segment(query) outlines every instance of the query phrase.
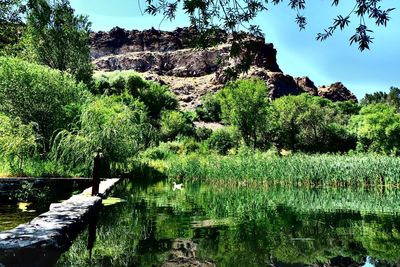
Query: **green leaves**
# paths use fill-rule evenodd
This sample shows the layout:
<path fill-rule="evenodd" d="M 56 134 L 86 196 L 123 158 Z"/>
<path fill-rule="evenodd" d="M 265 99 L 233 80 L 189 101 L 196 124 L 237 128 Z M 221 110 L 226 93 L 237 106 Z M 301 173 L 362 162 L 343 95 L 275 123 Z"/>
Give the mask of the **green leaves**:
<path fill-rule="evenodd" d="M 332 103 L 331 101 L 317 97 L 313 97 L 307 94 L 303 94 L 298 96 L 287 96 L 277 99 L 272 102 L 273 110 L 272 112 L 275 119 L 274 129 L 272 130 L 274 142 L 280 147 L 292 150 L 300 150 L 310 152 L 329 152 L 346 151 L 356 146 L 352 136 L 348 132 L 346 127 L 349 117 L 349 113 L 353 108 L 350 103 L 343 104 Z"/>
<path fill-rule="evenodd" d="M 256 146 L 257 144 L 259 134 L 265 127 L 268 123 L 267 117 L 268 111 L 269 101 L 267 97 L 267 88 L 265 82 L 260 80 L 241 80 L 229 84 L 218 93 L 217 96 L 221 105 L 222 117 L 225 121 L 237 127 L 241 132 L 241 134 L 246 144 Z"/>
<path fill-rule="evenodd" d="M 27 18 L 27 27 L 24 33 L 25 53 L 30 60 L 72 74 L 78 81 L 82 81 L 88 84 L 90 83 L 93 69 L 90 58 L 89 39 L 90 23 L 87 17 L 83 16 L 76 16 L 68 1 L 63 1 L 59 0 L 50 2 L 43 0 L 38 1 L 32 1 Z"/>
<path fill-rule="evenodd" d="M 175 139 L 179 135 L 186 136 L 184 135 L 189 135 L 193 134 L 194 130 L 192 123 L 190 121 L 182 112 L 173 110 L 170 111 L 166 110 L 161 113 L 160 126 L 160 132 L 163 138 L 170 141 Z"/>
<path fill-rule="evenodd" d="M 19 118 L 14 118 L 12 119 L 0 113 L 0 156 L 6 159 L 10 165 L 13 172 L 17 173 L 21 173 L 24 162 L 26 158 L 31 158 L 35 155 L 37 151 L 38 144 L 37 142 L 39 138 L 35 131 L 35 123 L 23 124 Z"/>
<path fill-rule="evenodd" d="M 69 124 L 75 121 L 80 112 L 80 106 L 84 103 L 87 98 L 86 87 L 82 84 L 78 84 L 70 75 L 39 65 L 28 63 L 20 59 L 0 57 L 0 111 L 11 117 L 19 117 L 24 124 L 29 124 L 31 121 L 37 124 L 37 133 L 43 137 L 46 150 L 52 136 L 58 129 L 69 128 Z"/>
<path fill-rule="evenodd" d="M 71 131 L 64 130 L 57 134 L 54 140 L 52 151 L 52 158 L 70 168 L 79 168 L 88 175 L 90 174 L 94 152 L 99 152 L 103 153 L 112 165 L 113 170 L 120 169 L 124 170 L 127 167 L 128 159 L 135 156 L 136 153 L 146 145 L 153 132 L 152 127 L 148 121 L 146 112 L 142 104 L 136 100 L 132 102 L 129 106 L 124 104 L 122 97 L 116 96 L 103 96 L 86 105 L 84 108 L 77 128 Z"/>
<path fill-rule="evenodd" d="M 167 86 L 163 86 L 154 82 L 146 81 L 136 73 L 131 71 L 121 71 L 123 72 L 115 71 L 117 72 L 103 73 L 99 75 L 95 75 L 95 88 L 94 93 L 98 94 L 115 95 L 119 95 L 127 93 L 137 98 L 147 106 L 150 117 L 155 120 L 159 119 L 163 110 L 176 110 L 178 107 L 178 102 L 174 94 L 169 89 Z"/>
<path fill-rule="evenodd" d="M 360 113 L 352 118 L 350 126 L 352 130 L 358 137 L 358 148 L 363 151 L 381 152 L 381 153 L 398 155 L 400 152 L 400 114 L 397 113 L 395 108 L 383 103 L 378 104 L 372 104 L 364 106 L 360 111 Z"/>

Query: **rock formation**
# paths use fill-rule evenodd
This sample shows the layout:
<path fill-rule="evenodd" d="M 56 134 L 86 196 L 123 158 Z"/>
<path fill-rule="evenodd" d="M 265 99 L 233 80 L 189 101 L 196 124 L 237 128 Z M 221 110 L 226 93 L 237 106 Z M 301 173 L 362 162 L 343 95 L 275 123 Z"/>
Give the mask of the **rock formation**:
<path fill-rule="evenodd" d="M 233 58 L 229 56 L 231 45 L 231 40 L 228 34 L 222 31 L 216 33 L 214 37 L 218 45 L 206 49 L 192 48 L 195 41 L 196 31 L 191 28 L 179 28 L 171 32 L 157 30 L 153 29 L 141 31 L 134 30 L 128 31 L 117 27 L 108 32 L 102 32 L 92 33 L 90 37 L 91 53 L 96 71 L 134 70 L 141 73 L 144 78 L 169 85 L 180 101 L 181 107 L 185 109 L 192 109 L 199 105 L 201 96 L 209 92 L 214 92 L 218 90 L 226 83 L 227 79 L 225 69 L 237 66 L 241 57 Z M 335 83 L 328 87 L 316 87 L 309 77 L 295 78 L 282 72 L 277 63 L 276 56 L 277 52 L 271 43 L 265 43 L 265 39 L 248 36 L 245 41 L 251 51 L 256 51 L 249 71 L 239 77 L 255 77 L 263 79 L 268 85 L 270 89 L 269 95 L 271 99 L 291 94 L 295 95 L 307 92 L 313 95 L 319 95 L 335 101 L 356 100 L 355 96 L 345 87 L 340 83 Z M 243 54 L 249 51 L 242 51 Z"/>
<path fill-rule="evenodd" d="M 354 94 L 352 94 L 350 90 L 348 90 L 341 82 L 338 82 L 334 83 L 329 86 L 322 86 L 318 88 L 318 95 L 322 97 L 327 98 L 333 101 L 343 101 L 350 100 L 357 101 L 357 99 Z"/>

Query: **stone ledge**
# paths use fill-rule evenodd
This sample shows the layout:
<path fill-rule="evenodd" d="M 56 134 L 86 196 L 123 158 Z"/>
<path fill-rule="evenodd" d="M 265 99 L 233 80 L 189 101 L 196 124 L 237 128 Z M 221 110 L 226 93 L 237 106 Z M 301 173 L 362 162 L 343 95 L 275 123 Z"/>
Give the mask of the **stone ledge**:
<path fill-rule="evenodd" d="M 20 257 L 35 258 L 42 257 L 41 262 L 36 264 L 32 262 L 32 266 L 47 266 L 46 256 L 52 259 L 58 259 L 57 254 L 59 255 L 69 247 L 74 239 L 84 227 L 92 216 L 100 206 L 103 198 L 107 197 L 110 192 L 119 179 L 108 179 L 100 182 L 99 196 L 90 196 L 91 188 L 88 188 L 78 195 L 74 195 L 67 200 L 60 203 L 55 203 L 50 206 L 50 210 L 40 215 L 28 223 L 22 224 L 11 230 L 0 232 L 0 265 L 11 266 L 23 266 L 25 265 L 17 262 L 21 261 L 27 263 Z"/>

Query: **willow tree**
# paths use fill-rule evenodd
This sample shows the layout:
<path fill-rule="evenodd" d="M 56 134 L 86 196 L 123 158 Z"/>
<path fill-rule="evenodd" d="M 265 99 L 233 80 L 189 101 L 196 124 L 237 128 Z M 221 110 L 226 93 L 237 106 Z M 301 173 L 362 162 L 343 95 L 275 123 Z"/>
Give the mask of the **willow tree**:
<path fill-rule="evenodd" d="M 82 172 L 89 176 L 91 170 L 94 153 L 102 153 L 105 157 L 110 162 L 112 170 L 126 170 L 129 158 L 134 157 L 138 151 L 144 148 L 149 143 L 148 139 L 151 139 L 154 132 L 152 127 L 148 120 L 146 108 L 143 103 L 131 98 L 127 106 L 127 99 L 119 96 L 104 96 L 96 99 L 85 106 L 80 117 L 80 119 L 75 128 L 71 130 L 64 130 L 58 133 L 53 142 L 52 156 L 55 161 L 60 163 L 59 167 L 64 167 Z"/>

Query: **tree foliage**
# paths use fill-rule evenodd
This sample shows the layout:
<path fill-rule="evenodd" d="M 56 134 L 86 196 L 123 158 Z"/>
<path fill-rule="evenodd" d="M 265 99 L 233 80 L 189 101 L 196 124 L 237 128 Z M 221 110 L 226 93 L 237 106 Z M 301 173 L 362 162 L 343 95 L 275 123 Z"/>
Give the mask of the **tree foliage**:
<path fill-rule="evenodd" d="M 167 86 L 164 86 L 154 82 L 146 81 L 136 73 L 129 71 L 117 71 L 110 73 L 102 73 L 95 76 L 95 84 L 94 93 L 110 95 L 119 95 L 126 92 L 142 101 L 148 109 L 149 115 L 154 121 L 160 119 L 162 111 L 167 110 L 176 110 L 178 107 L 178 101 L 175 95 L 171 92 Z"/>
<path fill-rule="evenodd" d="M 27 22 L 27 26 L 24 32 L 24 42 L 26 46 L 25 52 L 25 56 L 40 64 L 44 64 L 52 68 L 68 72 L 74 76 L 77 80 L 90 83 L 93 69 L 90 58 L 89 39 L 90 24 L 86 16 L 76 15 L 70 5 L 68 0 L 58 0 L 54 1 L 42 0 L 32 0 L 28 2 Z"/>
<path fill-rule="evenodd" d="M 194 134 L 194 129 L 192 124 L 190 120 L 185 116 L 185 114 L 179 111 L 171 110 L 166 110 L 161 113 L 160 124 L 160 133 L 164 140 L 168 140 L 170 141 L 174 139 L 179 135 L 186 136 Z"/>
<path fill-rule="evenodd" d="M 239 146 L 241 137 L 239 132 L 236 128 L 232 127 L 225 127 L 220 129 L 219 129 L 212 133 L 210 137 L 206 141 L 209 148 L 216 150 L 218 153 L 223 154 L 227 154 L 229 150 L 235 148 Z"/>
<path fill-rule="evenodd" d="M 36 150 L 38 145 L 37 141 L 38 137 L 35 128 L 35 123 L 23 124 L 19 118 L 11 118 L 5 115 L 0 113 L 0 156 L 8 162 L 13 172 L 19 173 L 22 169 L 25 159 L 31 158 L 36 154 Z"/>
<path fill-rule="evenodd" d="M 372 93 L 373 94 L 366 94 L 364 98 L 361 100 L 361 104 L 364 105 L 370 104 L 385 103 L 396 108 L 399 112 L 400 106 L 400 88 L 395 87 L 391 87 L 389 93 L 384 92 L 380 91 Z"/>
<path fill-rule="evenodd" d="M 303 94 L 298 96 L 286 96 L 275 100 L 272 104 L 272 116 L 274 123 L 272 131 L 273 139 L 278 147 L 293 150 L 300 150 L 314 152 L 327 152 L 346 151 L 354 147 L 354 140 L 347 130 L 347 126 L 350 115 L 347 114 L 347 110 L 343 111 L 339 105 L 328 100 L 318 97 L 313 97 L 307 94 Z M 339 142 L 342 145 L 338 146 Z"/>
<path fill-rule="evenodd" d="M 222 116 L 223 120 L 238 128 L 246 144 L 251 145 L 255 147 L 257 144 L 259 133 L 263 131 L 268 124 L 268 112 L 269 100 L 267 97 L 267 88 L 265 82 L 258 80 L 240 80 L 229 84 L 220 91 L 218 93 L 218 98 L 221 106 Z"/>
<path fill-rule="evenodd" d="M 219 122 L 221 119 L 221 106 L 216 96 L 211 94 L 212 93 L 208 93 L 201 98 L 201 106 L 200 106 L 196 108 L 196 112 L 200 119 L 207 122 Z"/>
<path fill-rule="evenodd" d="M 139 150 L 144 148 L 153 133 L 151 124 L 149 124 L 146 110 L 143 104 L 136 100 L 126 105 L 121 97 L 117 96 L 103 96 L 87 104 L 84 108 L 79 122 L 72 131 L 63 130 L 55 137 L 52 152 L 52 157 L 63 165 L 72 168 L 82 168 L 86 174 L 90 174 L 93 156 L 97 152 L 102 152 L 112 165 L 113 170 L 126 168 L 129 158 L 134 157 Z"/>
<path fill-rule="evenodd" d="M 351 128 L 358 138 L 358 148 L 363 151 L 382 152 L 388 154 L 399 154 L 400 148 L 400 116 L 394 107 L 392 107 L 385 103 L 380 103 L 376 104 L 372 104 L 362 107 L 359 114 L 354 116 L 351 121 Z"/>
<path fill-rule="evenodd" d="M 74 122 L 80 111 L 80 107 L 87 97 L 86 87 L 82 84 L 77 84 L 75 80 L 69 74 L 64 74 L 59 71 L 14 58 L 0 57 L 0 112 L 14 118 L 19 117 L 24 125 L 33 122 L 37 124 L 37 130 L 45 144 L 44 148 L 48 147 L 48 143 L 54 132 L 60 129 L 68 128 L 70 123 Z"/>

